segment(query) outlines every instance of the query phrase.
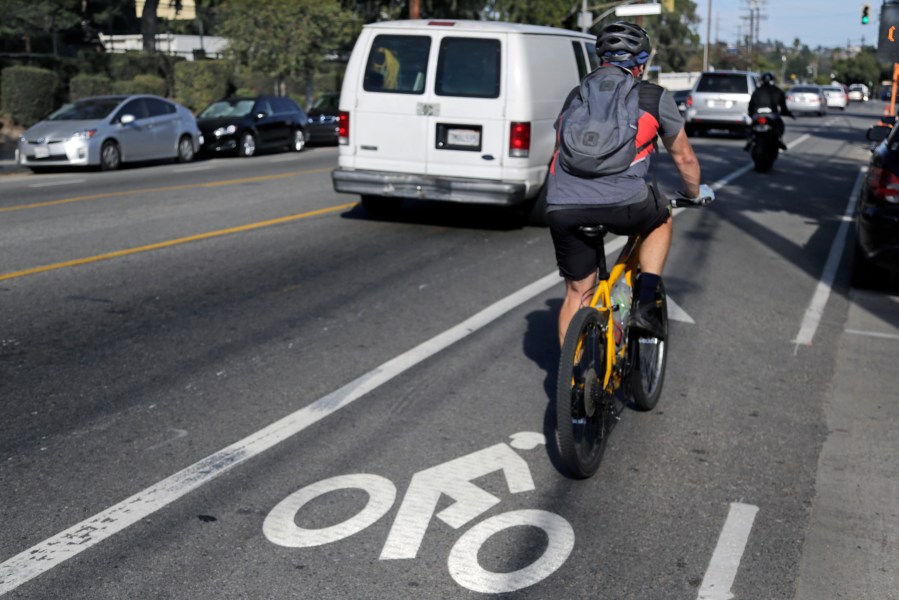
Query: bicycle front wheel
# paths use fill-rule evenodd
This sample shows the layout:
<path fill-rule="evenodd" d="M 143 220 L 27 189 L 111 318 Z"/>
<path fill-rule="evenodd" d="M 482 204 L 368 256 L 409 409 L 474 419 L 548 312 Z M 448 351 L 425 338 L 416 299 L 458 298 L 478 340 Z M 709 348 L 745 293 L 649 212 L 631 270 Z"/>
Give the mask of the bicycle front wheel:
<path fill-rule="evenodd" d="M 635 404 L 638 409 L 644 411 L 652 410 L 658 402 L 661 395 L 667 361 L 667 351 L 666 340 L 654 337 L 641 333 L 632 332 L 628 341 L 628 349 L 630 353 L 630 391 Z M 668 328 L 667 299 L 663 285 L 660 281 L 656 301 L 661 303 L 661 310 L 660 315 L 663 329 L 667 334 Z"/>
<path fill-rule="evenodd" d="M 602 385 L 605 363 L 605 334 L 602 328 L 600 313 L 594 308 L 586 307 L 580 309 L 574 316 L 566 334 L 562 349 L 557 378 L 556 405 L 557 419 L 557 434 L 560 453 L 571 474 L 578 478 L 587 478 L 593 475 L 598 469 L 611 427 L 611 415 L 604 400 Z"/>

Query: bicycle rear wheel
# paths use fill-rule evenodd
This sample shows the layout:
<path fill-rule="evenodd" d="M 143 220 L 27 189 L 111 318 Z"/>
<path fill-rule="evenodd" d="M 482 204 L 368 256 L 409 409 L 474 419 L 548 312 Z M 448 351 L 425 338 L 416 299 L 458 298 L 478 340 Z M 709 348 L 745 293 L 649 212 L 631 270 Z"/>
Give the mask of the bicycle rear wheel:
<path fill-rule="evenodd" d="M 603 454 L 611 427 L 612 416 L 602 389 L 603 372 L 605 368 L 605 334 L 602 329 L 600 313 L 595 308 L 584 307 L 575 314 L 569 327 L 563 344 L 557 378 L 556 402 L 558 443 L 561 456 L 572 475 L 578 478 L 588 478 L 597 471 Z"/>
<path fill-rule="evenodd" d="M 630 354 L 630 370 L 629 377 L 630 391 L 635 404 L 638 409 L 644 411 L 652 410 L 658 402 L 661 395 L 667 361 L 667 351 L 666 340 L 653 337 L 634 332 L 629 334 L 628 347 Z M 658 300 L 661 304 L 661 319 L 664 332 L 668 331 L 667 299 L 663 284 L 659 283 Z"/>

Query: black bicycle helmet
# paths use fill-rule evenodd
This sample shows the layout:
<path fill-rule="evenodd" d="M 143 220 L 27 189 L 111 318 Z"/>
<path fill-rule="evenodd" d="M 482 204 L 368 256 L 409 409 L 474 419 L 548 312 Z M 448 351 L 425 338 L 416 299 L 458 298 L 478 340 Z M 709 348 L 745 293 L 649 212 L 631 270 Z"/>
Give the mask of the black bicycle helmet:
<path fill-rule="evenodd" d="M 644 64 L 649 58 L 651 50 L 651 43 L 647 32 L 641 27 L 635 24 L 627 22 L 618 22 L 603 27 L 597 37 L 596 48 L 597 56 L 603 61 L 617 63 L 623 63 Z"/>
<path fill-rule="evenodd" d="M 765 84 L 770 84 L 774 82 L 775 78 L 774 74 L 770 72 L 767 72 L 762 75 L 761 79 L 764 85 Z"/>

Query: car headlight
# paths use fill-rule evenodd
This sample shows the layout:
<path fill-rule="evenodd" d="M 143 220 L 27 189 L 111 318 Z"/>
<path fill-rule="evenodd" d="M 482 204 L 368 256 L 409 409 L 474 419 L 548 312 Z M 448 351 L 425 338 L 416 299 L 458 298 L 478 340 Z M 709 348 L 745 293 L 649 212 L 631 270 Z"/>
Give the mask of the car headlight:
<path fill-rule="evenodd" d="M 234 134 L 238 128 L 233 124 L 226 127 L 222 127 L 215 129 L 213 133 L 216 137 L 220 137 L 226 135 Z"/>
<path fill-rule="evenodd" d="M 79 131 L 71 134 L 70 139 L 80 139 L 85 140 L 90 139 L 97 133 L 97 129 L 90 129 L 88 130 Z"/>

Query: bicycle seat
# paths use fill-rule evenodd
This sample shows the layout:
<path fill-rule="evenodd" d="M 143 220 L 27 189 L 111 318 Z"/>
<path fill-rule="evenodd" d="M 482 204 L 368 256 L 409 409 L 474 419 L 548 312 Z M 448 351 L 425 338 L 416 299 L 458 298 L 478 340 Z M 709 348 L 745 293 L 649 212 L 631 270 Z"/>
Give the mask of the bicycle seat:
<path fill-rule="evenodd" d="M 587 226 L 581 225 L 583 226 L 579 226 L 579 230 L 585 237 L 593 239 L 597 238 L 602 239 L 608 233 L 608 229 L 603 225 Z"/>

